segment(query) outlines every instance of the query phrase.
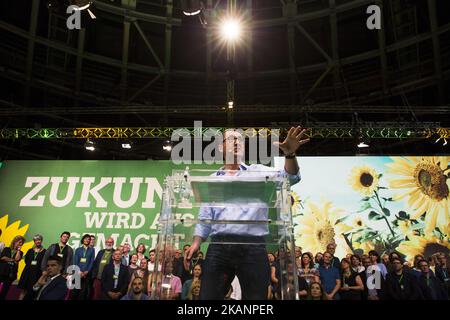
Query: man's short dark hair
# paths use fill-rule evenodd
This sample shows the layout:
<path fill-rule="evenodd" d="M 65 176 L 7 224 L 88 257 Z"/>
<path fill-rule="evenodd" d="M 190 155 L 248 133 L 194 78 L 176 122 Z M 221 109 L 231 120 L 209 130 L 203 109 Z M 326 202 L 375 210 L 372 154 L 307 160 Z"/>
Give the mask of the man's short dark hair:
<path fill-rule="evenodd" d="M 62 266 L 62 258 L 56 255 L 53 255 L 49 257 L 48 260 L 49 261 L 56 261 L 59 266 Z"/>
<path fill-rule="evenodd" d="M 393 257 L 391 260 L 392 264 L 393 263 L 396 261 L 400 262 L 400 264 L 403 264 L 403 262 L 401 258 Z"/>
<path fill-rule="evenodd" d="M 65 234 L 68 235 L 69 238 L 71 236 L 70 232 L 66 231 L 65 231 L 61 233 L 60 237 L 61 237 Z"/>
<path fill-rule="evenodd" d="M 418 261 L 417 265 L 420 267 L 422 263 L 426 263 L 427 267 L 429 265 L 428 261 L 424 259 L 423 259 L 419 261 Z"/>

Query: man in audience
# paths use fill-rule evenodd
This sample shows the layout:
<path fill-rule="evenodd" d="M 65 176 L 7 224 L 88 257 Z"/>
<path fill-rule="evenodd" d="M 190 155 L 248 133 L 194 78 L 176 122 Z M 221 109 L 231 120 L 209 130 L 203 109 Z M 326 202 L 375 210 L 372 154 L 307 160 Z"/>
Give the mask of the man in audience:
<path fill-rule="evenodd" d="M 170 262 L 166 264 L 165 273 L 166 273 L 163 280 L 162 285 L 163 290 L 167 290 L 163 293 L 164 298 L 170 300 L 177 300 L 180 298 L 182 290 L 182 284 L 180 278 L 174 275 L 173 274 L 173 266 L 171 262 Z"/>
<path fill-rule="evenodd" d="M 124 266 L 129 266 L 130 260 L 130 255 L 129 253 L 131 248 L 129 244 L 128 243 L 124 243 L 123 245 L 122 260 L 122 264 L 126 265 Z"/>
<path fill-rule="evenodd" d="M 429 264 L 426 260 L 422 260 L 417 264 L 421 270 L 421 275 L 419 278 L 419 285 L 426 300 L 448 300 L 448 295 L 443 285 L 439 279 L 433 274 L 429 268 Z"/>
<path fill-rule="evenodd" d="M 436 267 L 436 277 L 443 283 L 445 288 L 446 288 L 448 294 L 450 297 L 450 268 L 447 263 L 447 258 L 445 254 L 443 253 L 439 253 L 438 257 L 438 261 L 439 265 L 437 266 Z"/>
<path fill-rule="evenodd" d="M 122 297 L 121 300 L 149 300 L 149 297 L 145 294 L 143 292 L 144 285 L 143 283 L 143 279 L 139 277 L 135 277 L 132 282 L 130 292 Z"/>
<path fill-rule="evenodd" d="M 60 235 L 60 239 L 58 243 L 53 244 L 49 246 L 45 253 L 42 261 L 41 266 L 42 271 L 45 271 L 47 267 L 47 263 L 50 256 L 59 256 L 62 260 L 62 264 L 61 273 L 65 276 L 67 267 L 72 265 L 73 257 L 73 249 L 67 243 L 70 237 L 70 232 L 65 231 Z"/>
<path fill-rule="evenodd" d="M 331 243 L 327 245 L 326 250 L 331 256 L 332 258 L 330 262 L 331 267 L 333 267 L 339 269 L 340 267 L 340 259 L 334 256 L 336 248 L 336 244 L 335 243 Z"/>
<path fill-rule="evenodd" d="M 182 277 L 184 266 L 183 261 L 184 259 L 181 254 L 181 250 L 180 249 L 176 249 L 174 253 L 173 264 L 173 270 L 174 268 L 173 274 L 180 278 Z"/>
<path fill-rule="evenodd" d="M 386 280 L 386 299 L 391 300 L 418 300 L 423 298 L 418 284 L 417 278 L 413 275 L 403 270 L 403 266 L 402 261 L 398 258 L 392 258 L 391 263 L 393 267 L 393 271 L 388 274 Z"/>
<path fill-rule="evenodd" d="M 341 285 L 339 270 L 331 265 L 331 262 L 333 258 L 332 254 L 328 250 L 328 245 L 327 247 L 327 252 L 324 253 L 323 258 L 323 265 L 319 267 L 319 271 L 321 282 L 327 295 L 329 300 L 339 300 L 339 292 Z"/>
<path fill-rule="evenodd" d="M 97 300 L 101 299 L 102 295 L 101 284 L 102 274 L 104 270 L 105 266 L 112 263 L 112 255 L 114 250 L 113 247 L 114 243 L 114 239 L 110 237 L 106 240 L 105 245 L 105 249 L 100 250 L 95 259 L 92 269 L 92 278 L 94 279 L 93 284 L 93 300 Z"/>
<path fill-rule="evenodd" d="M 0 255 L 1 253 L 5 247 L 5 243 L 0 241 Z M 2 234 L 2 231 L 0 228 L 0 238 Z"/>
<path fill-rule="evenodd" d="M 129 277 L 128 268 L 121 263 L 122 254 L 119 250 L 115 250 L 112 255 L 112 263 L 106 265 L 102 273 L 101 282 L 101 286 L 104 299 L 111 300 L 118 300 L 126 294 L 129 282 Z"/>
<path fill-rule="evenodd" d="M 47 262 L 46 268 L 37 282 L 33 287 L 33 289 L 36 293 L 37 291 L 36 300 L 64 300 L 67 294 L 68 290 L 67 284 L 65 279 L 61 276 L 63 260 L 61 257 L 55 255 L 47 257 Z"/>
<path fill-rule="evenodd" d="M 89 246 L 90 242 L 90 234 L 85 234 L 82 238 L 81 243 L 83 245 L 75 250 L 74 260 L 74 264 L 80 268 L 80 289 L 74 289 L 71 294 L 73 300 L 87 300 L 89 297 L 89 282 L 88 275 L 93 265 L 95 257 L 93 248 Z"/>

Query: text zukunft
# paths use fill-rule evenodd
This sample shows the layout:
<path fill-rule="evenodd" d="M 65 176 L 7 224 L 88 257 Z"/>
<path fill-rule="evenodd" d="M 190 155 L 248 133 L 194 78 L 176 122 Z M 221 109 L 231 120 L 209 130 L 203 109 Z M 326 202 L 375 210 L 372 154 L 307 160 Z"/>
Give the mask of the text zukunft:
<path fill-rule="evenodd" d="M 20 200 L 20 207 L 42 207 L 47 203 L 54 207 L 64 207 L 75 201 L 75 207 L 80 208 L 87 208 L 93 206 L 97 208 L 106 208 L 112 205 L 102 196 L 101 191 L 109 186 L 113 188 L 113 198 L 110 197 L 113 204 L 120 208 L 130 208 L 137 204 L 142 208 L 155 208 L 154 193 L 161 199 L 162 193 L 162 188 L 157 179 L 153 177 L 133 177 L 129 178 L 123 177 L 45 177 L 33 176 L 26 179 L 25 188 L 31 188 L 25 196 Z M 131 184 L 131 192 L 125 192 L 131 196 L 127 199 L 123 199 L 122 190 L 130 187 Z M 138 200 L 141 193 L 141 188 L 144 188 L 145 198 Z M 61 195 L 60 189 L 67 190 L 65 195 Z M 48 187 L 50 187 L 50 191 L 48 193 Z"/>

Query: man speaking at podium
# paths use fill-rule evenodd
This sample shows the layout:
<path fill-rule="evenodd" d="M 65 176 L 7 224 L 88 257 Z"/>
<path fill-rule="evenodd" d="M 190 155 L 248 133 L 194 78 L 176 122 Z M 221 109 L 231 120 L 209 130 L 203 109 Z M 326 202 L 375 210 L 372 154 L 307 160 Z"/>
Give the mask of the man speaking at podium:
<path fill-rule="evenodd" d="M 269 234 L 267 225 L 255 224 L 197 224 L 194 231 L 193 242 L 189 250 L 185 255 L 184 264 L 186 269 L 189 269 L 191 260 L 198 251 L 202 242 L 211 236 L 211 243 L 208 248 L 205 261 L 203 265 L 200 300 L 223 300 L 235 275 L 239 278 L 243 300 L 267 300 L 267 291 L 269 283 L 269 266 L 264 238 Z M 299 167 L 295 155 L 300 146 L 310 141 L 303 138 L 306 130 L 291 127 L 283 143 L 275 142 L 285 155 L 285 165 L 284 170 L 276 171 L 272 168 L 263 165 L 255 164 L 247 166 L 243 162 L 245 154 L 243 136 L 232 128 L 224 132 L 223 143 L 218 147 L 225 157 L 225 164 L 215 175 L 229 175 L 244 176 L 254 176 L 258 174 L 265 177 L 271 172 L 288 178 L 291 185 L 295 184 L 300 181 Z M 205 206 L 200 209 L 198 219 L 203 220 L 268 220 L 268 207 L 230 207 L 222 208 Z"/>

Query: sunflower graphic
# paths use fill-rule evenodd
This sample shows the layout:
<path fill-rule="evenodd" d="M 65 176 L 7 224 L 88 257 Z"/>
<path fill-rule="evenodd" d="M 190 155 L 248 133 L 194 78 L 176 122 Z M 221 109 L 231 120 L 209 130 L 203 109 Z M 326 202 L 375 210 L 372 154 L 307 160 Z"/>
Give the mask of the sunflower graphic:
<path fill-rule="evenodd" d="M 450 254 L 450 243 L 449 239 L 442 240 L 431 234 L 429 234 L 424 237 L 419 236 L 415 236 L 411 237 L 408 241 L 403 242 L 398 246 L 397 251 L 398 251 L 406 256 L 406 259 L 412 263 L 415 255 L 420 254 L 424 255 L 425 257 L 429 257 L 435 253 L 442 252 L 446 254 Z"/>
<path fill-rule="evenodd" d="M 379 181 L 378 175 L 376 171 L 372 168 L 368 166 L 361 167 L 354 167 L 350 173 L 349 182 L 353 189 L 357 191 L 366 196 L 372 196 L 377 189 Z"/>
<path fill-rule="evenodd" d="M 21 220 L 18 220 L 12 223 L 8 227 L 8 215 L 5 215 L 0 218 L 0 229 L 3 231 L 0 237 L 0 241 L 5 243 L 6 246 L 9 246 L 15 236 L 25 236 L 26 233 L 29 227 L 28 223 L 20 228 Z M 33 245 L 33 241 L 30 241 L 23 244 L 21 251 L 25 254 Z M 18 278 L 19 278 L 25 266 L 24 260 L 21 260 L 19 264 L 18 273 Z"/>
<path fill-rule="evenodd" d="M 396 157 L 392 163 L 388 163 L 389 173 L 401 176 L 399 179 L 390 179 L 390 187 L 396 189 L 403 189 L 403 193 L 394 196 L 396 200 L 400 199 L 407 198 L 408 204 L 412 209 L 411 219 L 417 219 L 425 213 L 425 233 L 430 233 L 436 226 L 442 230 L 447 228 L 450 222 L 449 208 L 450 210 L 450 195 L 449 197 L 450 182 L 445 173 L 448 169 L 449 157 L 441 156 L 443 157 Z"/>
<path fill-rule="evenodd" d="M 353 242 L 352 245 L 355 251 L 357 249 L 363 250 L 363 251 L 366 255 L 369 251 L 374 250 L 375 250 L 375 244 L 371 241 L 366 241 L 362 242 Z"/>
<path fill-rule="evenodd" d="M 408 237 L 409 238 L 413 237 L 419 234 L 418 231 L 414 230 L 411 230 L 412 224 L 410 220 L 399 220 L 398 223 L 398 228 L 402 234 Z"/>
<path fill-rule="evenodd" d="M 301 201 L 299 196 L 295 191 L 291 191 L 290 193 L 291 199 L 291 204 L 292 211 L 295 215 L 296 214 L 298 213 L 301 206 Z"/>
<path fill-rule="evenodd" d="M 312 252 L 323 252 L 326 248 L 327 244 L 334 242 L 336 243 L 336 255 L 343 257 L 348 250 L 348 247 L 343 235 L 353 228 L 343 223 L 340 219 L 344 217 L 347 214 L 342 210 L 337 208 L 333 208 L 331 202 L 324 202 L 323 206 L 320 207 L 310 201 L 306 208 L 303 216 L 297 217 L 296 238 L 296 244 Z"/>
<path fill-rule="evenodd" d="M 354 229 L 360 229 L 365 227 L 365 224 L 361 217 L 362 216 L 356 215 L 352 221 L 352 224 L 351 224 Z"/>

